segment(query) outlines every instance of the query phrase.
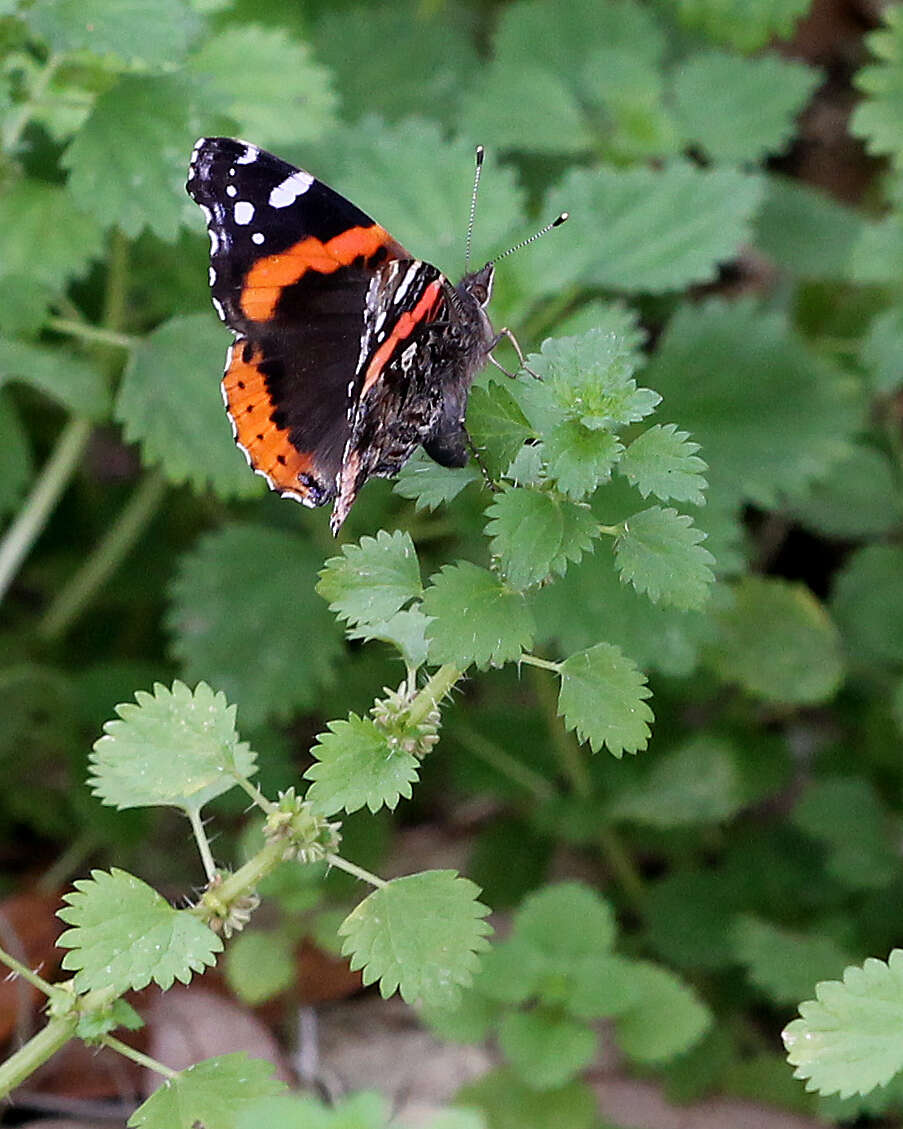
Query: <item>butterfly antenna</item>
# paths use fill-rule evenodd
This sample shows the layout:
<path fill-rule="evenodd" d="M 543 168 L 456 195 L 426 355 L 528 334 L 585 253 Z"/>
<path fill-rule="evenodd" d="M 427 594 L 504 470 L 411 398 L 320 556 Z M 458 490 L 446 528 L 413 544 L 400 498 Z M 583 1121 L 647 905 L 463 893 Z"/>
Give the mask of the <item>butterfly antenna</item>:
<path fill-rule="evenodd" d="M 465 274 L 469 273 L 471 253 L 472 238 L 476 209 L 478 192 L 484 156 L 484 148 L 481 144 L 476 149 L 476 166 L 466 239 L 465 260 Z"/>
<path fill-rule="evenodd" d="M 538 231 L 530 237 L 521 241 L 501 254 L 492 259 L 488 265 L 494 264 L 514 253 L 533 243 L 546 233 L 554 228 L 558 227 L 568 220 L 569 216 L 568 212 L 562 212 L 551 222 Z"/>

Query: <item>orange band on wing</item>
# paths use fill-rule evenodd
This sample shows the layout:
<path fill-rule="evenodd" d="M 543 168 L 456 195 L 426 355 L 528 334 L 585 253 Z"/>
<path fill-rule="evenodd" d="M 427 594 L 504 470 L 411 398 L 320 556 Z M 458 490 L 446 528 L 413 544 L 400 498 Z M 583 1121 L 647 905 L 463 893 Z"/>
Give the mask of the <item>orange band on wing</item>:
<path fill-rule="evenodd" d="M 415 327 L 428 317 L 437 304 L 441 294 L 442 284 L 440 279 L 436 279 L 426 287 L 420 299 L 412 310 L 403 314 L 398 320 L 392 332 L 374 354 L 368 366 L 361 393 L 362 397 L 377 379 L 385 364 L 400 342 L 409 337 Z"/>
<path fill-rule="evenodd" d="M 241 302 L 243 313 L 252 321 L 264 322 L 272 318 L 283 289 L 297 283 L 308 270 L 328 275 L 360 258 L 368 259 L 381 247 L 388 247 L 396 254 L 406 254 L 383 227 L 375 224 L 369 227 L 358 226 L 347 230 L 324 242 L 313 236 L 306 237 L 284 251 L 258 260 L 250 270 L 243 286 Z"/>
<path fill-rule="evenodd" d="M 312 492 L 299 479 L 299 474 L 313 474 L 313 461 L 311 452 L 299 452 L 290 442 L 288 430 L 278 428 L 270 418 L 274 407 L 267 390 L 265 377 L 258 366 L 263 359 L 262 349 L 256 349 L 247 361 L 243 359 L 247 343 L 240 339 L 233 345 L 231 361 L 224 376 L 222 384 L 228 412 L 233 424 L 236 441 L 246 454 L 253 469 L 265 476 L 273 489 L 307 498 Z"/>

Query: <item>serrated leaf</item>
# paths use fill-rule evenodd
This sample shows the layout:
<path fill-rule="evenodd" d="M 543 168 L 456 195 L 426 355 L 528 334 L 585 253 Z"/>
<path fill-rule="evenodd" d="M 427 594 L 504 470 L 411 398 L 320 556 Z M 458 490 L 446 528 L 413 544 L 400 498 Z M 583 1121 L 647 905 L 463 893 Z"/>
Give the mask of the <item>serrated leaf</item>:
<path fill-rule="evenodd" d="M 736 761 L 736 752 L 725 741 L 702 735 L 659 757 L 646 778 L 636 788 L 628 786 L 614 801 L 609 809 L 610 817 L 653 827 L 670 828 L 725 821 L 743 805 L 744 797 Z"/>
<path fill-rule="evenodd" d="M 652 711 L 644 700 L 652 695 L 645 678 L 632 661 L 613 645 L 602 643 L 570 656 L 560 667 L 561 683 L 557 711 L 564 717 L 567 728 L 575 730 L 579 739 L 588 742 L 595 753 L 605 745 L 614 756 L 620 758 L 624 752 L 634 753 L 646 746 L 650 733 L 649 724 L 653 719 Z"/>
<path fill-rule="evenodd" d="M 727 168 L 703 170 L 684 161 L 674 161 L 659 170 L 645 167 L 574 169 L 549 195 L 543 210 L 550 216 L 567 209 L 573 218 L 552 239 L 542 240 L 520 253 L 508 269 L 525 282 L 532 280 L 533 295 L 555 293 L 576 285 L 597 286 L 617 291 L 663 293 L 714 279 L 720 264 L 736 256 L 743 244 L 750 240 L 752 219 L 761 200 L 763 181 L 759 177 Z M 591 225 L 578 217 L 592 217 Z"/>
<path fill-rule="evenodd" d="M 543 492 L 513 487 L 498 493 L 486 512 L 488 519 L 486 531 L 490 537 L 493 556 L 499 559 L 503 575 L 511 586 L 520 590 L 543 581 L 553 572 L 564 572 L 568 560 L 579 561 L 585 551 L 591 549 L 594 537 L 598 535 L 598 524 L 589 510 Z"/>
<path fill-rule="evenodd" d="M 850 276 L 852 251 L 865 229 L 866 223 L 862 215 L 809 185 L 789 178 L 771 175 L 767 179 L 764 201 L 756 219 L 754 240 L 756 247 L 763 251 L 785 271 L 796 277 L 822 279 L 844 279 Z"/>
<path fill-rule="evenodd" d="M 840 973 L 852 960 L 831 937 L 814 932 L 804 933 L 792 932 L 750 915 L 741 915 L 733 926 L 733 946 L 737 957 L 746 966 L 748 978 L 772 1000 L 780 1004 L 793 1004 L 812 990 L 817 982 Z"/>
<path fill-rule="evenodd" d="M 430 660 L 435 663 L 453 663 L 463 669 L 473 663 L 481 669 L 515 660 L 532 645 L 533 623 L 529 608 L 522 594 L 509 588 L 494 574 L 469 562 L 461 561 L 456 564 L 444 566 L 434 577 L 423 595 L 422 611 L 433 619 L 427 628 Z"/>
<path fill-rule="evenodd" d="M 701 544 L 706 535 L 694 526 L 691 518 L 672 509 L 655 506 L 632 516 L 621 524 L 615 543 L 616 564 L 622 581 L 631 583 L 638 592 L 647 594 L 651 600 L 687 610 L 701 607 L 707 598 L 714 576 L 712 569 L 714 558 Z"/>
<path fill-rule="evenodd" d="M 899 1038 L 903 1025 L 903 950 L 894 949 L 886 962 L 871 957 L 860 967 L 846 968 L 842 981 L 824 981 L 816 986 L 816 999 L 800 1004 L 800 1018 L 794 1020 L 784 1029 L 783 1038 L 790 1064 L 797 1068 L 793 1076 L 806 1080 L 806 1088 L 824 1094 L 840 1093 L 841 1097 L 866 1093 L 886 1083 L 903 1068 L 903 1041 Z"/>
<path fill-rule="evenodd" d="M 903 127 L 900 122 L 903 111 L 903 11 L 896 5 L 885 6 L 881 14 L 885 26 L 866 37 L 868 46 L 878 61 L 860 70 L 856 76 L 856 86 L 870 96 L 860 102 L 854 111 L 850 122 L 852 131 L 865 140 L 868 151 L 877 155 L 889 155 L 899 165 L 903 157 Z"/>
<path fill-rule="evenodd" d="M 318 760 L 303 775 L 312 782 L 307 797 L 322 814 L 329 815 L 341 810 L 351 813 L 366 805 L 372 813 L 384 806 L 394 810 L 400 798 L 410 799 L 413 785 L 418 779 L 418 760 L 413 754 L 389 744 L 386 733 L 368 718 L 361 718 L 352 713 L 346 721 L 333 721 L 328 724 L 328 732 L 320 734 L 310 753 Z"/>
<path fill-rule="evenodd" d="M 235 727 L 236 707 L 227 705 L 225 694 L 213 692 L 203 681 L 193 691 L 177 680 L 170 690 L 157 682 L 153 694 L 137 690 L 136 704 L 126 703 L 115 708 L 120 719 L 107 722 L 90 758 L 92 791 L 105 803 L 120 809 L 167 804 L 192 812 L 234 787 L 238 776 L 248 779 L 256 772 L 256 757 L 245 742 L 240 742 Z"/>
<path fill-rule="evenodd" d="M 269 717 L 287 719 L 297 710 L 316 705 L 320 689 L 331 680 L 333 665 L 342 650 L 342 637 L 334 619 L 314 589 L 322 559 L 309 540 L 292 532 L 241 524 L 203 536 L 193 551 L 181 557 L 171 589 L 171 603 L 166 624 L 174 637 L 172 648 L 189 680 L 204 678 L 223 689 L 229 699 L 240 703 L 243 722 L 254 726 Z"/>
<path fill-rule="evenodd" d="M 903 342 L 903 306 L 897 305 L 884 311 L 873 320 L 863 341 L 860 356 L 868 371 L 871 386 L 876 395 L 883 396 L 895 393 L 903 382 L 903 368 L 899 363 Z"/>
<path fill-rule="evenodd" d="M 490 910 L 478 901 L 479 888 L 452 870 L 433 870 L 392 880 L 368 896 L 346 918 L 339 930 L 345 938 L 342 953 L 352 956 L 351 969 L 362 969 L 364 984 L 378 983 L 384 999 L 398 990 L 407 1003 L 421 1000 L 427 1005 L 454 1004 L 462 988 L 469 985 L 478 966 L 477 954 L 488 947 L 486 936 L 492 929 L 483 919 Z"/>
<path fill-rule="evenodd" d="M 225 972 L 229 986 L 238 999 L 250 1006 L 256 1006 L 280 994 L 293 984 L 296 976 L 296 968 L 293 943 L 284 933 L 247 929 L 231 940 L 226 957 Z"/>
<path fill-rule="evenodd" d="M 623 444 L 610 432 L 603 430 L 590 430 L 576 420 L 566 419 L 545 432 L 543 438 L 543 455 L 546 461 L 546 473 L 562 493 L 575 500 L 587 498 L 600 484 L 610 480 L 612 467 L 617 463 L 624 449 Z"/>
<path fill-rule="evenodd" d="M 174 241 L 187 210 L 184 189 L 186 153 L 190 153 L 197 131 L 189 111 L 195 90 L 183 74 L 154 77 L 125 76 L 98 98 L 89 117 L 63 155 L 62 162 L 70 172 L 67 188 L 74 203 L 106 228 L 117 226 L 127 235 L 134 238 L 146 227 L 163 240 Z"/>
<path fill-rule="evenodd" d="M 38 0 L 28 9 L 27 22 L 32 32 L 39 38 L 46 40 L 55 52 L 87 51 L 99 56 L 112 56 L 133 67 L 168 69 L 185 55 L 201 24 L 190 5 L 183 0 Z"/>
<path fill-rule="evenodd" d="M 727 303 L 720 300 L 680 308 L 670 322 L 644 376 L 661 394 L 673 414 L 701 445 L 709 465 L 709 504 L 729 505 L 744 499 L 769 509 L 778 502 L 778 492 L 796 493 L 827 472 L 831 465 L 849 452 L 864 409 L 859 390 L 840 371 L 810 351 L 791 329 L 783 315 L 764 311 L 753 298 Z"/>
<path fill-rule="evenodd" d="M 903 549 L 896 545 L 875 544 L 859 549 L 850 556 L 835 579 L 830 608 L 843 634 L 846 647 L 858 659 L 870 664 L 898 663 L 903 661 Z"/>
<path fill-rule="evenodd" d="M 511 1011 L 503 1018 L 498 1031 L 499 1046 L 525 1084 L 535 1089 L 542 1090 L 561 1085 L 574 1077 L 591 1062 L 596 1052 L 596 1033 L 584 1024 L 542 1008 L 538 1008 L 528 1012 Z"/>
<path fill-rule="evenodd" d="M 284 1092 L 286 1088 L 283 1082 L 272 1077 L 274 1068 L 271 1062 L 250 1058 L 244 1051 L 219 1056 L 196 1063 L 166 1081 L 129 1118 L 128 1129 L 196 1129 L 200 1126 L 219 1129 L 237 1129 L 243 1111 L 261 1100 Z"/>
<path fill-rule="evenodd" d="M 796 22 L 808 10 L 811 0 L 667 0 L 676 9 L 681 21 L 686 27 L 702 33 L 708 37 L 746 52 L 752 52 L 763 46 L 774 37 L 787 38 L 792 35 Z"/>
<path fill-rule="evenodd" d="M 79 993 L 102 988 L 118 994 L 144 988 L 152 982 L 165 990 L 176 980 L 187 984 L 193 973 L 201 973 L 215 962 L 215 954 L 223 950 L 222 940 L 188 910 L 176 910 L 147 884 L 115 867 L 110 873 L 94 869 L 91 879 L 76 880 L 74 891 L 62 896 L 67 905 L 57 914 L 70 928 L 58 937 L 57 944 L 69 950 L 63 958 L 63 968 L 75 972 L 75 988 Z"/>
<path fill-rule="evenodd" d="M 102 420 L 109 410 L 109 393 L 103 373 L 92 364 L 67 352 L 40 347 L 16 340 L 0 338 L 0 388 L 11 381 L 21 381 L 37 389 L 71 412 Z"/>
<path fill-rule="evenodd" d="M 467 426 L 472 440 L 491 472 L 497 476 L 503 475 L 523 445 L 534 434 L 520 407 L 508 387 L 493 379 L 489 384 L 473 387 L 469 397 L 467 415 Z"/>
<path fill-rule="evenodd" d="M 701 446 L 690 439 L 689 433 L 678 430 L 675 424 L 652 426 L 638 436 L 628 447 L 618 463 L 618 470 L 646 498 L 650 493 L 665 501 L 674 500 L 699 505 L 706 503 L 703 491 L 706 487 L 704 472 L 708 469 L 705 461 L 696 455 Z"/>
<path fill-rule="evenodd" d="M 478 469 L 471 465 L 459 468 L 446 468 L 441 466 L 419 449 L 402 469 L 395 481 L 394 492 L 405 498 L 414 500 L 416 511 L 432 510 L 451 501 L 467 486 L 481 477 Z"/>
<path fill-rule="evenodd" d="M 787 60 L 773 54 L 747 59 L 728 52 L 708 51 L 682 60 L 674 77 L 675 116 L 686 140 L 698 144 L 715 162 L 756 163 L 770 153 L 780 152 L 790 140 L 796 127 L 796 118 L 819 82 L 819 72 L 801 63 Z"/>
<path fill-rule="evenodd" d="M 375 538 L 366 536 L 357 544 L 343 545 L 342 555 L 328 559 L 320 573 L 317 591 L 329 604 L 330 609 L 343 621 L 356 625 L 368 625 L 388 619 L 411 600 L 420 596 L 422 589 L 417 553 L 410 535 L 400 531 L 389 533 L 381 529 Z"/>
<path fill-rule="evenodd" d="M 62 188 L 31 180 L 23 180 L 0 193 L 0 274 L 30 277 L 51 287 L 60 287 L 74 278 L 82 276 L 93 259 L 100 258 L 103 252 L 103 230 L 91 216 L 79 210 Z M 35 254 L 35 247 L 41 247 L 40 255 Z"/>
<path fill-rule="evenodd" d="M 749 576 L 742 579 L 733 590 L 734 601 L 717 613 L 719 633 L 712 646 L 709 660 L 722 679 L 738 683 L 749 693 L 770 702 L 809 704 L 825 701 L 832 697 L 841 682 L 844 668 L 840 637 L 834 624 L 823 607 L 806 587 L 779 579 Z"/>
<path fill-rule="evenodd" d="M 190 70 L 205 81 L 201 103 L 212 113 L 226 114 L 236 122 L 240 135 L 254 138 L 256 143 L 276 149 L 281 145 L 300 145 L 317 140 L 333 127 L 336 99 L 331 88 L 330 72 L 313 59 L 306 44 L 294 39 L 282 28 L 244 23 L 223 28 L 210 37 L 190 60 Z"/>
<path fill-rule="evenodd" d="M 707 1007 L 685 983 L 667 969 L 643 961 L 633 963 L 634 986 L 637 993 L 636 1001 L 616 1020 L 615 1027 L 617 1041 L 621 1049 L 637 1063 L 654 1063 L 666 1061 L 686 1051 L 699 1040 L 712 1023 L 712 1015 Z"/>
<path fill-rule="evenodd" d="M 199 491 L 210 487 L 223 498 L 258 496 L 264 492 L 263 486 L 251 472 L 231 436 L 217 380 L 218 359 L 227 341 L 219 324 L 209 315 L 197 314 L 170 319 L 141 341 L 133 353 L 120 386 L 115 407 L 115 417 L 124 424 L 126 440 L 140 443 L 145 463 L 159 465 L 169 481 L 177 484 L 188 481 Z"/>
<path fill-rule="evenodd" d="M 388 643 L 399 651 L 406 664 L 413 669 L 417 669 L 427 661 L 428 653 L 428 642 L 426 636 L 426 629 L 430 621 L 417 607 L 400 611 L 388 619 L 363 625 L 349 630 L 349 637 L 366 641 L 379 640 Z"/>

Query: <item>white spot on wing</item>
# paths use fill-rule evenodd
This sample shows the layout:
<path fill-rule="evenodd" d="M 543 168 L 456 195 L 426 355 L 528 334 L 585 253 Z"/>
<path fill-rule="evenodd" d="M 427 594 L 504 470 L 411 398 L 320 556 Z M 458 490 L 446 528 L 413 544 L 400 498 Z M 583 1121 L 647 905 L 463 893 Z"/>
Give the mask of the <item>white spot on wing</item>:
<path fill-rule="evenodd" d="M 234 206 L 234 215 L 235 223 L 240 226 L 244 226 L 250 223 L 254 216 L 255 212 L 254 206 L 248 201 L 238 201 Z"/>
<path fill-rule="evenodd" d="M 209 285 L 213 286 L 216 280 L 216 270 L 210 265 L 208 272 L 208 277 Z"/>
<path fill-rule="evenodd" d="M 252 242 L 258 245 L 263 244 L 265 239 L 264 235 L 260 232 L 254 232 L 251 237 Z"/>
<path fill-rule="evenodd" d="M 236 187 L 230 184 L 226 188 L 226 193 L 229 197 L 233 197 L 237 196 L 238 191 Z"/>
<path fill-rule="evenodd" d="M 214 307 L 221 321 L 225 321 L 226 317 L 224 308 L 221 302 L 216 297 L 212 297 L 211 300 Z"/>
<path fill-rule="evenodd" d="M 314 182 L 314 178 L 302 170 L 298 170 L 292 174 L 271 190 L 269 197 L 269 204 L 275 208 L 283 208 L 292 205 L 297 197 L 307 192 Z"/>
<path fill-rule="evenodd" d="M 260 151 L 255 145 L 247 144 L 244 152 L 236 161 L 236 165 L 245 165 L 254 163 L 257 159 Z"/>

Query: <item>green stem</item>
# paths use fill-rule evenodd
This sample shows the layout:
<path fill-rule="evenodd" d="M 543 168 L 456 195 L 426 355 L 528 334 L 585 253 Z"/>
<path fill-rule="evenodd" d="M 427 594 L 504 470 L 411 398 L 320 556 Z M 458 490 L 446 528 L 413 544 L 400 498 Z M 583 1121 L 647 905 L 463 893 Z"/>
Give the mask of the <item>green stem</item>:
<path fill-rule="evenodd" d="M 349 861 L 344 859 L 337 855 L 331 853 L 326 855 L 326 860 L 330 865 L 342 870 L 356 877 L 377 888 L 385 887 L 388 883 L 384 880 Z"/>
<path fill-rule="evenodd" d="M 27 98 L 7 119 L 2 132 L 2 143 L 5 150 L 10 153 L 15 148 L 28 124 L 35 109 L 40 103 L 47 91 L 62 61 L 62 55 L 50 54 L 43 67 L 37 74 Z"/>
<path fill-rule="evenodd" d="M 45 328 L 92 343 L 96 343 L 132 351 L 141 342 L 139 338 L 74 319 L 59 317 L 49 317 L 45 323 Z"/>
<path fill-rule="evenodd" d="M 601 524 L 596 527 L 602 533 L 618 539 L 623 533 L 623 525 L 615 526 Z"/>
<path fill-rule="evenodd" d="M 591 778 L 581 749 L 575 740 L 565 731 L 558 718 L 557 702 L 553 685 L 547 677 L 537 674 L 531 678 L 533 689 L 547 719 L 547 726 L 552 746 L 561 767 L 575 794 L 582 799 L 588 798 L 592 792 Z"/>
<path fill-rule="evenodd" d="M 192 809 L 187 813 L 206 874 L 208 882 L 212 881 L 216 874 L 217 870 L 203 825 L 200 813 L 197 809 Z"/>
<path fill-rule="evenodd" d="M 560 672 L 561 664 L 556 662 L 546 660 L 528 653 L 522 653 L 519 658 L 518 662 L 524 664 L 533 666 L 538 668 L 555 672 L 556 674 Z"/>
<path fill-rule="evenodd" d="M 232 874 L 226 875 L 221 884 L 210 889 L 202 898 L 198 908 L 202 908 L 204 899 L 209 895 L 227 906 L 239 898 L 253 893 L 261 881 L 283 861 L 285 842 L 277 841 L 266 845 L 245 864 Z"/>
<path fill-rule="evenodd" d="M 635 912 L 642 918 L 645 912 L 647 897 L 646 887 L 643 879 L 633 860 L 614 829 L 610 827 L 603 827 L 598 834 L 598 842 L 605 860 Z"/>
<path fill-rule="evenodd" d="M 408 711 L 408 721 L 412 726 L 424 721 L 432 710 L 437 706 L 463 676 L 463 672 L 452 664 L 445 664 L 435 673 L 414 698 Z"/>
<path fill-rule="evenodd" d="M 53 991 L 53 986 L 46 981 L 42 977 L 9 953 L 0 948 L 0 961 L 21 977 L 41 992 L 49 997 Z"/>
<path fill-rule="evenodd" d="M 104 306 L 102 322 L 105 329 L 118 334 L 125 322 L 128 288 L 129 253 L 130 249 L 128 240 L 120 229 L 116 228 L 112 231 L 104 300 Z"/>
<path fill-rule="evenodd" d="M 74 1035 L 77 1022 L 77 1014 L 73 1013 L 51 1019 L 46 1026 L 0 1065 L 0 1098 L 4 1098 L 13 1090 L 20 1085 L 70 1040 Z"/>
<path fill-rule="evenodd" d="M 254 785 L 244 777 L 237 773 L 234 776 L 236 784 L 242 788 L 248 795 L 254 804 L 262 810 L 265 814 L 269 814 L 277 810 L 279 805 L 277 803 L 270 800 Z"/>
<path fill-rule="evenodd" d="M 48 461 L 45 465 L 28 499 L 0 542 L 0 601 L 5 594 L 23 561 L 43 529 L 52 511 L 66 487 L 82 455 L 92 430 L 92 421 L 75 416 L 66 424 Z"/>
<path fill-rule="evenodd" d="M 64 634 L 123 561 L 157 512 L 167 490 L 167 484 L 158 471 L 145 476 L 110 528 L 82 565 L 60 590 L 38 624 L 38 632 L 47 639 L 56 639 Z"/>
<path fill-rule="evenodd" d="M 503 748 L 463 723 L 456 723 L 454 730 L 454 736 L 470 753 L 516 784 L 528 791 L 540 802 L 548 802 L 556 797 L 556 789 L 541 774 L 518 760 Z"/>
<path fill-rule="evenodd" d="M 170 1080 L 175 1079 L 179 1072 L 171 1069 L 158 1061 L 112 1036 L 105 1036 L 102 1040 L 102 1044 L 112 1049 L 141 1066 L 151 1070 Z"/>
<path fill-rule="evenodd" d="M 37 883 L 38 889 L 45 893 L 52 893 L 68 882 L 72 874 L 80 869 L 88 855 L 98 847 L 99 839 L 95 830 L 83 830 L 41 876 Z"/>

